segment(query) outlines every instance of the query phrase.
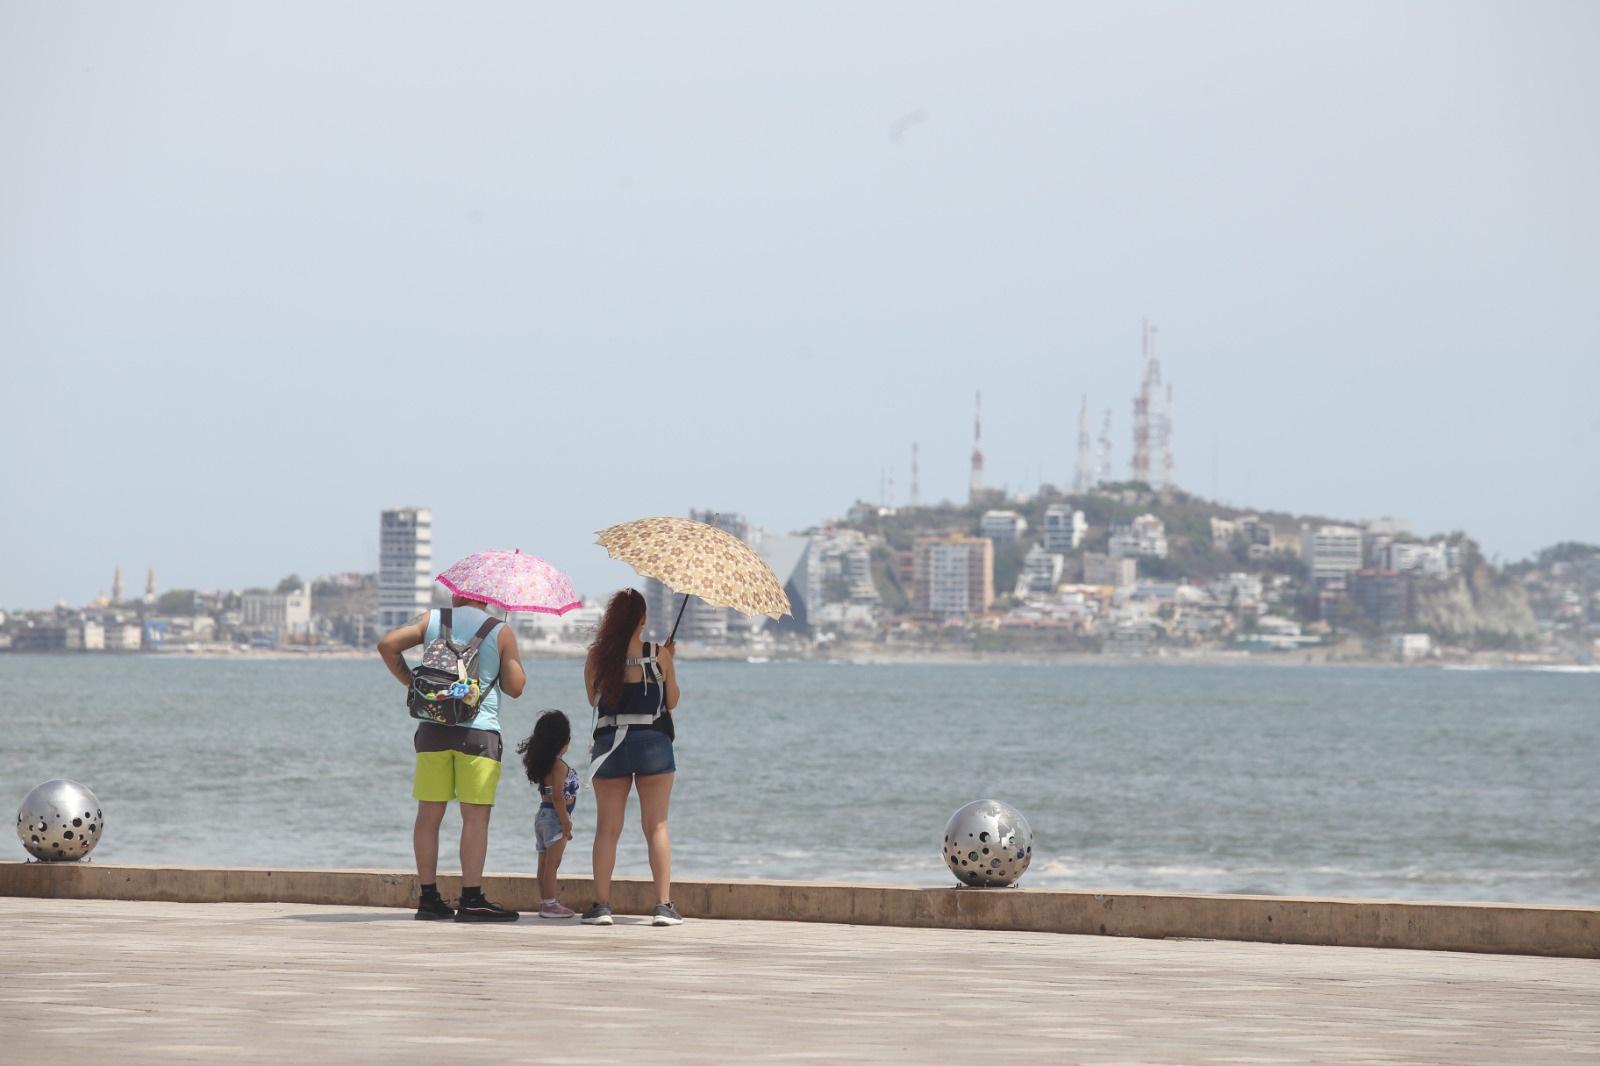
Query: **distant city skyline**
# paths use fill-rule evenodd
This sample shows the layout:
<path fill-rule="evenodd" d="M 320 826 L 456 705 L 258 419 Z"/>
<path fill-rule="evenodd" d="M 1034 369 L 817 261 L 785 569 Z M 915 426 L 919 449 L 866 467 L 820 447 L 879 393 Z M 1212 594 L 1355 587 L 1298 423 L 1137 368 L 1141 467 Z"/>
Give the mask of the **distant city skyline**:
<path fill-rule="evenodd" d="M 555 8 L 486 3 L 467 15 L 416 4 L 222 8 L 182 2 L 137 10 L 8 5 L 0 10 L 0 139 L 25 147 L 0 175 L 0 384 L 15 402 L 2 426 L 0 608 L 84 602 L 154 567 L 163 588 L 258 586 L 285 574 L 378 570 L 372 515 L 408 503 L 433 508 L 437 566 L 484 547 L 518 547 L 551 559 L 591 595 L 639 580 L 593 545 L 592 531 L 628 518 L 705 507 L 737 510 L 771 531 L 798 530 L 910 480 L 912 443 L 922 500 L 965 500 L 971 475 L 973 393 L 982 390 L 983 484 L 1019 490 L 1074 484 L 1084 395 L 1092 434 L 1110 408 L 1113 476 L 1129 470 L 1142 318 L 1160 324 L 1162 379 L 1175 384 L 1176 484 L 1243 507 L 1357 520 L 1397 514 L 1422 533 L 1462 529 L 1507 560 L 1562 540 L 1600 542 L 1600 197 L 1599 7 L 1575 2 L 1283 5 L 1021 4 L 992 21 L 954 4 Z"/>
<path fill-rule="evenodd" d="M 422 609 L 437 576 L 454 560 L 480 549 L 475 548 L 435 559 L 430 550 L 435 541 L 431 508 L 413 505 L 382 508 L 373 564 L 311 569 L 291 566 L 280 574 L 260 575 L 244 582 L 204 582 L 157 589 L 154 567 L 149 571 L 143 596 L 124 600 L 115 593 L 122 575 L 120 563 L 113 568 L 112 595 L 106 598 L 102 592 L 82 601 L 63 600 L 28 604 L 0 604 L 0 609 L 43 609 L 59 603 L 75 607 L 95 604 L 104 599 L 107 606 L 154 603 L 159 593 L 176 589 L 206 592 L 270 589 L 289 576 L 296 576 L 308 584 L 321 577 L 358 573 L 378 578 L 381 596 L 404 595 L 405 606 L 382 599 L 377 620 L 380 626 L 399 623 Z M 782 534 L 823 527 L 832 521 L 844 519 L 848 507 L 791 530 L 774 530 L 731 508 L 721 512 L 703 511 L 690 507 L 670 514 L 684 514 L 702 521 L 714 521 L 713 515 L 726 514 L 733 521 L 768 534 Z M 652 598 L 664 603 L 671 598 L 652 581 L 644 579 L 625 566 L 607 559 L 610 571 L 624 575 L 614 583 L 595 588 L 580 587 L 577 591 L 586 599 L 597 599 L 625 586 L 655 590 Z M 1374 528 L 1389 529 L 1426 538 L 1444 535 L 1450 530 L 1419 528 L 1402 516 L 1332 516 L 1336 519 L 1370 523 Z M 1072 550 L 1082 540 L 1081 511 L 1061 534 L 1047 528 L 1047 536 L 1059 536 L 1070 548 L 1055 546 L 1049 550 Z M 969 501 L 945 499 L 923 503 L 924 507 L 969 507 Z M 1260 513 L 1283 513 L 1286 509 L 1266 507 L 1253 509 Z M 1054 504 L 1049 510 L 1071 517 L 1072 512 Z M 992 515 L 1015 515 L 1010 511 L 987 511 L 985 521 Z M 864 496 L 851 504 L 881 504 Z M 1072 494 L 1068 488 L 1045 483 L 1057 492 Z M 420 547 L 412 530 L 413 525 L 421 530 Z M 407 525 L 403 532 L 393 529 L 396 522 Z M 1551 540 L 1539 548 L 1554 546 L 1559 541 Z M 415 582 L 403 576 L 415 571 Z"/>

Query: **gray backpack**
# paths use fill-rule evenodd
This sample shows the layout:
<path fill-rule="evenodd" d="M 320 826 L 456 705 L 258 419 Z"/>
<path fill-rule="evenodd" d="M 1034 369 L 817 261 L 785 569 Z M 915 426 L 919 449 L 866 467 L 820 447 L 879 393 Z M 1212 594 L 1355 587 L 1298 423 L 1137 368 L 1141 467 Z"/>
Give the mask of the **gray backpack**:
<path fill-rule="evenodd" d="M 482 701 L 498 683 L 498 675 L 486 686 L 482 684 L 479 675 L 479 649 L 484 639 L 501 622 L 493 617 L 487 618 L 467 645 L 456 643 L 452 638 L 452 608 L 440 608 L 439 635 L 424 648 L 422 662 L 414 672 L 407 698 L 407 707 L 412 718 L 447 725 L 468 725 L 475 719 Z"/>

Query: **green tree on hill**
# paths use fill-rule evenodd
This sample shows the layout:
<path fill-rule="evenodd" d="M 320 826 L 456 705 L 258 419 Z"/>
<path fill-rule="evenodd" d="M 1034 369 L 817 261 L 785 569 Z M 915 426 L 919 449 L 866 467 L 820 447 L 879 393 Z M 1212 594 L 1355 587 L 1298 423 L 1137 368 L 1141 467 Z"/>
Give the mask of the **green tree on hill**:
<path fill-rule="evenodd" d="M 190 617 L 196 613 L 197 593 L 192 589 L 175 589 L 162 594 L 156 601 L 155 608 L 158 615 L 170 617 Z"/>
<path fill-rule="evenodd" d="M 994 556 L 994 588 L 997 597 L 1005 596 L 1009 597 L 1014 591 L 1022 566 L 1022 562 L 1028 546 L 1022 541 L 1012 543 L 995 545 Z"/>

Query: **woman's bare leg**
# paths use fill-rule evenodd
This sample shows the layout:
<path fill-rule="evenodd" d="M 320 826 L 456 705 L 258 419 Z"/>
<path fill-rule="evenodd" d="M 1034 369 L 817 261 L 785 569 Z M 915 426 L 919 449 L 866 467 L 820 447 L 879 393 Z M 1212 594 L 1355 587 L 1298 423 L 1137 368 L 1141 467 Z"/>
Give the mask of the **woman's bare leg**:
<path fill-rule="evenodd" d="M 592 855 L 592 865 L 595 901 L 609 905 L 617 846 L 624 824 L 627 799 L 632 782 L 631 778 L 597 778 L 593 780 L 596 803 L 597 820 Z"/>
<path fill-rule="evenodd" d="M 649 859 L 657 901 L 663 903 L 670 901 L 671 864 L 671 848 L 668 827 L 668 815 L 672 785 L 675 774 L 671 772 L 638 777 L 636 781 L 640 798 L 641 821 L 648 848 Z"/>

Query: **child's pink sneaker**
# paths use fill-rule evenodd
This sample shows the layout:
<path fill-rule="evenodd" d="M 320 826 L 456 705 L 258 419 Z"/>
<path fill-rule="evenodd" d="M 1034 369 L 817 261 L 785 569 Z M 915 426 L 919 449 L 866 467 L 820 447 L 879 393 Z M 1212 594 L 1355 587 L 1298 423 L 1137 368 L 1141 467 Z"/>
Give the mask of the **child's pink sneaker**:
<path fill-rule="evenodd" d="M 542 901 L 539 913 L 540 918 L 557 919 L 569 918 L 576 916 L 576 912 L 555 900 Z"/>

